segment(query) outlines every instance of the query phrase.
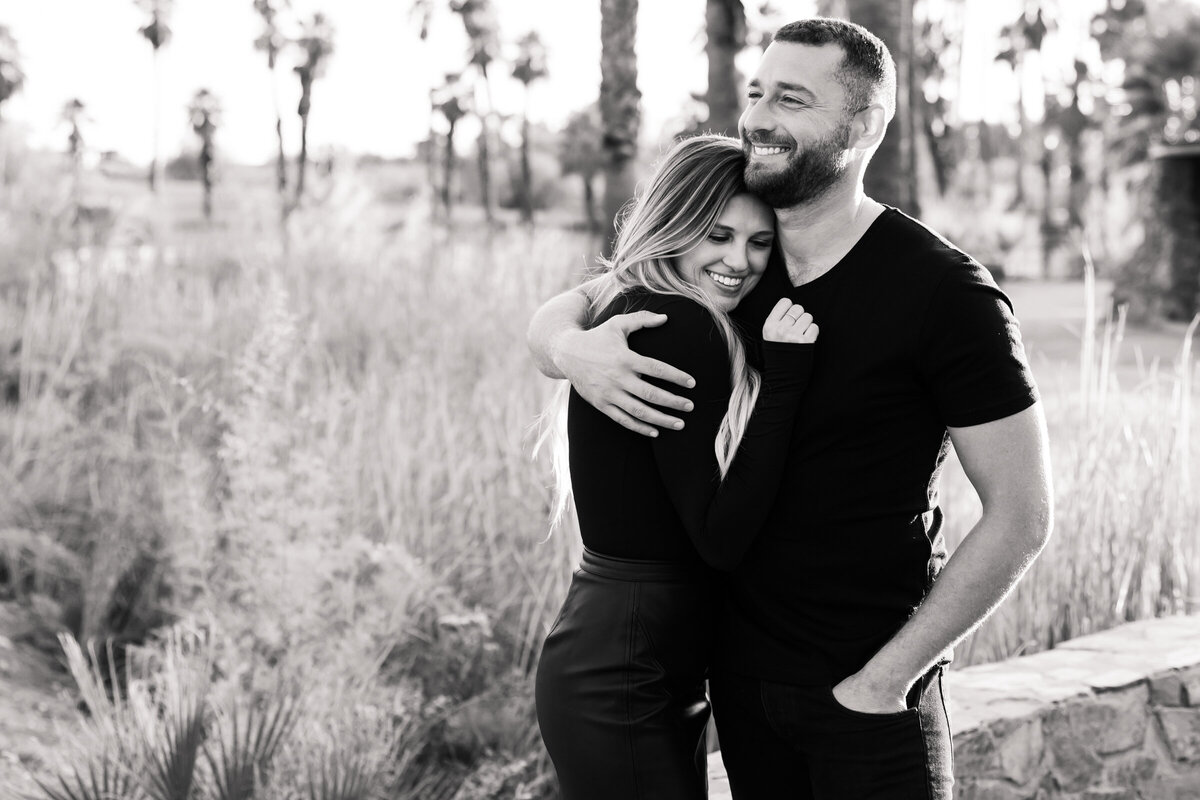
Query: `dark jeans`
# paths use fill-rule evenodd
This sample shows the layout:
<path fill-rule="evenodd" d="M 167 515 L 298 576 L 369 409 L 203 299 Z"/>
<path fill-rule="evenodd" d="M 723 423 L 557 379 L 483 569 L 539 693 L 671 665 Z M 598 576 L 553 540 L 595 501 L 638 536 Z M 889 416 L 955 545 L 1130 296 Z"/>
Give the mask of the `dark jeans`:
<path fill-rule="evenodd" d="M 725 672 L 711 676 L 710 689 L 722 754 L 734 800 L 949 800 L 952 796 L 952 744 L 939 667 L 934 669 L 914 686 L 907 711 L 887 714 L 869 714 L 848 709 L 837 703 L 830 686 L 798 686 L 779 684 Z"/>

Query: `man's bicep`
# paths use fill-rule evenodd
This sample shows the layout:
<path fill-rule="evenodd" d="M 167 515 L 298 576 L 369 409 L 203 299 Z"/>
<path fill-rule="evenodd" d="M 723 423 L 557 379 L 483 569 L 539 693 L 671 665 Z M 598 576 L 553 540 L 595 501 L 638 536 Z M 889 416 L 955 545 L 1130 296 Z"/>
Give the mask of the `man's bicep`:
<path fill-rule="evenodd" d="M 983 503 L 986 513 L 990 510 L 1002 513 L 1048 515 L 1050 507 L 1050 472 L 1048 439 L 1042 405 L 1038 402 L 1021 411 L 999 419 L 967 427 L 952 427 L 948 430 L 956 452 L 965 472 Z"/>
<path fill-rule="evenodd" d="M 549 378 L 562 379 L 566 377 L 555 363 L 554 343 L 557 336 L 569 330 L 582 329 L 588 322 L 589 302 L 581 289 L 577 288 L 559 294 L 542 304 L 531 318 L 527 331 L 527 344 L 539 371 Z"/>

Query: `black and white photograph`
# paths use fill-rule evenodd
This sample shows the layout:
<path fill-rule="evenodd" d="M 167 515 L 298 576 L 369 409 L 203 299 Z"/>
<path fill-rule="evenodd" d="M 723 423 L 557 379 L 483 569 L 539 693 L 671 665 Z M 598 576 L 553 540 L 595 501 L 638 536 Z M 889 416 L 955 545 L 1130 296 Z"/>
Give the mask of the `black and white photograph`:
<path fill-rule="evenodd" d="M 1200 0 L 0 0 L 0 800 L 1200 800 L 1200 53 Z"/>

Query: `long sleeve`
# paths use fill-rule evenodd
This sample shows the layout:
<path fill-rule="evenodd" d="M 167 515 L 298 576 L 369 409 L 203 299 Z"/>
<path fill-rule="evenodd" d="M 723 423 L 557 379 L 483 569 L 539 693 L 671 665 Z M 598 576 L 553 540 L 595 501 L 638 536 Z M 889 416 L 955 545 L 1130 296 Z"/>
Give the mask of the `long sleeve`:
<path fill-rule="evenodd" d="M 630 336 L 630 346 L 641 354 L 673 364 L 696 378 L 696 386 L 688 391 L 672 385 L 669 390 L 689 397 L 695 408 L 686 414 L 684 430 L 661 430 L 652 446 L 659 473 L 688 535 L 703 560 L 720 570 L 734 569 L 766 521 L 778 490 L 791 441 L 795 413 L 811 368 L 814 345 L 764 342 L 763 384 L 740 446 L 725 479 L 721 481 L 713 443 L 728 408 L 731 389 L 728 350 L 707 310 L 685 298 L 657 296 L 644 308 L 668 315 L 668 322 L 659 328 L 643 329 Z"/>

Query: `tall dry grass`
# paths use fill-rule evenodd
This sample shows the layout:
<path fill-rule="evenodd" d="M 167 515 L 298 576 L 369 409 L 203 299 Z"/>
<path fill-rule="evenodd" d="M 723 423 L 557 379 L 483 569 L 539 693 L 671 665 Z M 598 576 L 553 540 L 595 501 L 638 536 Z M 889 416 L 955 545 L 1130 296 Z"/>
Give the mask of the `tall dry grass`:
<path fill-rule="evenodd" d="M 269 677 L 311 689 L 294 730 L 298 744 L 280 754 L 329 777 L 330 731 L 347 731 L 345 686 L 357 687 L 353 703 L 402 732 L 388 789 L 394 797 L 552 796 L 533 714 L 530 679 L 542 638 L 566 590 L 579 542 L 563 531 L 547 538 L 551 499 L 546 465 L 530 462 L 528 429 L 554 387 L 535 373 L 523 345 L 524 326 L 538 303 L 576 280 L 592 242 L 562 229 L 485 231 L 462 222 L 451 232 L 429 223 L 419 203 L 398 211 L 379 204 L 353 175 L 342 175 L 319 204 L 295 214 L 285 248 L 270 217 L 248 201 L 210 232 L 160 219 L 154 223 L 166 243 L 121 259 L 73 258 L 66 206 L 51 189 L 31 190 L 0 209 L 0 375 L 15 375 L 21 400 L 0 408 L 0 582 L 7 593 L 39 609 L 46 630 L 143 645 L 164 657 L 153 631 L 181 619 L 214 632 L 212 657 L 229 698 Z M 1200 570 L 1196 503 L 1189 493 L 1191 373 L 1149 374 L 1136 386 L 1120 386 L 1111 367 L 1121 324 L 1089 330 L 1083 341 L 1081 390 L 1044 392 L 1055 458 L 1056 536 L 1011 598 L 960 650 L 960 662 L 972 663 L 1036 649 L 1128 619 L 1195 608 Z M 978 507 L 963 477 L 950 468 L 943 491 L 952 536 L 962 536 Z M 100 253 L 130 249 L 111 240 Z"/>

